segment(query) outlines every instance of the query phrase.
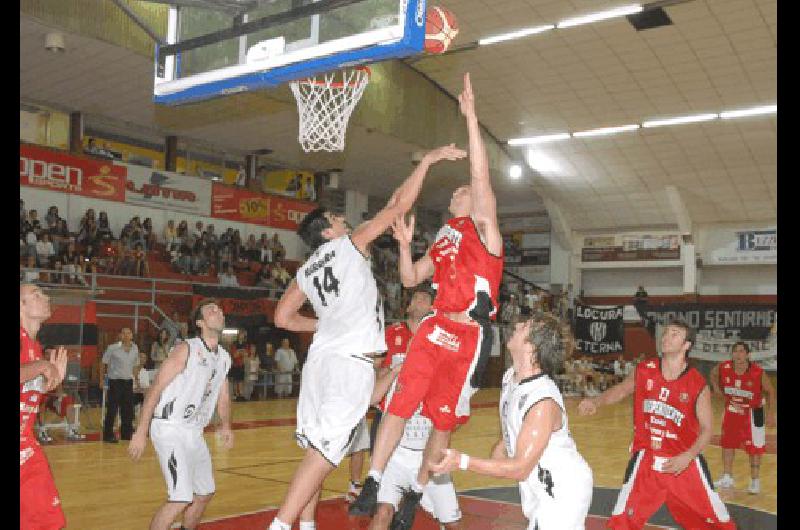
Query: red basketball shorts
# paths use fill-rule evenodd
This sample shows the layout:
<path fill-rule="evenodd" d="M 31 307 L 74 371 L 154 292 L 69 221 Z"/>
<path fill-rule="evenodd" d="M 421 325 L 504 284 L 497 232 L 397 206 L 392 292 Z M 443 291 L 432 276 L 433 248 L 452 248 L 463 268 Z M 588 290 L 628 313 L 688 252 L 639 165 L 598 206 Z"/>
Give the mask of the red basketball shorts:
<path fill-rule="evenodd" d="M 476 376 L 476 370 L 480 372 L 491 349 L 492 333 L 491 327 L 458 323 L 435 313 L 422 321 L 412 340 L 387 412 L 408 420 L 422 402 L 422 414 L 431 419 L 435 429 L 442 431 L 452 431 L 457 425 L 466 423 L 470 414 L 470 398 L 478 389 L 474 379 L 479 381 L 481 373 Z"/>
<path fill-rule="evenodd" d="M 732 412 L 726 408 L 723 418 L 720 446 L 727 449 L 744 449 L 749 455 L 763 454 L 765 450 L 765 420 L 763 408 L 745 410 L 743 414 Z"/>
<path fill-rule="evenodd" d="M 32 446 L 32 453 L 20 468 L 20 530 L 58 530 L 65 527 L 66 523 L 60 500 L 49 465 L 41 448 L 37 446 Z"/>
<path fill-rule="evenodd" d="M 709 471 L 702 456 L 696 457 L 683 472 L 677 475 L 654 470 L 654 457 L 651 451 L 639 451 L 632 456 L 626 471 L 625 481 L 621 489 L 611 517 L 608 521 L 608 528 L 621 530 L 641 529 L 650 517 L 665 503 L 677 523 L 682 527 L 688 529 L 701 529 L 735 530 L 736 526 L 729 514 L 725 505 L 714 490 Z"/>

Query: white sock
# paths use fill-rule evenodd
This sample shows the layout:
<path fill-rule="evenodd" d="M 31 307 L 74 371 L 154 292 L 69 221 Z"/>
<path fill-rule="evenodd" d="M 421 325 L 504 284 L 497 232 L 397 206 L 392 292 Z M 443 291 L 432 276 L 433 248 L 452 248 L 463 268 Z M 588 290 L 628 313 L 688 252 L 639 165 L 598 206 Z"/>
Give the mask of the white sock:
<path fill-rule="evenodd" d="M 272 522 L 269 527 L 268 530 L 291 530 L 291 525 L 288 524 L 281 521 L 276 517 Z"/>
<path fill-rule="evenodd" d="M 368 476 L 373 478 L 376 482 L 380 483 L 382 476 L 382 472 L 379 471 L 374 469 L 370 469 Z"/>
<path fill-rule="evenodd" d="M 756 478 L 757 479 L 751 479 L 751 485 L 755 487 L 760 487 L 760 479 Z"/>
<path fill-rule="evenodd" d="M 315 521 L 300 521 L 299 526 L 299 530 L 316 530 L 316 526 Z"/>

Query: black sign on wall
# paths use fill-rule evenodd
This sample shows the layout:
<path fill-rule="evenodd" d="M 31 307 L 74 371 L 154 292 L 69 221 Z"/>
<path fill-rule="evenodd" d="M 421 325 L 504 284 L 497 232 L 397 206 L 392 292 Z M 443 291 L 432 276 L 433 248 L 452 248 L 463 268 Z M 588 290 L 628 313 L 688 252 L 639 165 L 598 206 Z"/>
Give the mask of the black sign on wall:
<path fill-rule="evenodd" d="M 623 306 L 605 306 L 597 307 L 578 304 L 576 308 L 575 327 L 576 348 L 584 354 L 614 354 L 623 352 L 624 336 Z"/>

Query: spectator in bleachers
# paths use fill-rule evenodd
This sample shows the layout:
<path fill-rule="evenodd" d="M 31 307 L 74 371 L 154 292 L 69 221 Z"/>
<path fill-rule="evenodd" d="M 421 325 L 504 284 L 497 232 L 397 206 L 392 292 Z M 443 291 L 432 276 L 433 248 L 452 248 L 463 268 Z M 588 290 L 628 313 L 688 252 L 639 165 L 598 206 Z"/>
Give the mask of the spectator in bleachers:
<path fill-rule="evenodd" d="M 96 225 L 96 219 L 95 212 L 93 208 L 88 208 L 79 223 L 79 230 L 82 230 L 89 220 L 94 221 Z"/>
<path fill-rule="evenodd" d="M 192 265 L 193 251 L 187 239 L 181 239 L 175 262 L 180 272 L 187 275 L 192 273 Z"/>
<path fill-rule="evenodd" d="M 209 242 L 211 243 L 213 247 L 217 248 L 219 241 L 218 236 L 215 232 L 215 228 L 213 224 L 208 224 L 206 231 L 208 238 Z"/>
<path fill-rule="evenodd" d="M 265 398 L 268 393 L 270 387 L 273 387 L 274 383 L 274 373 L 276 369 L 274 346 L 271 342 L 266 342 L 263 351 L 259 353 L 260 365 L 260 369 L 262 372 L 266 372 L 265 377 L 266 388 L 265 393 Z"/>
<path fill-rule="evenodd" d="M 400 308 L 400 303 L 401 285 L 398 276 L 400 272 L 396 271 L 389 271 L 387 276 L 386 287 L 387 300 L 386 298 L 388 313 L 391 318 L 399 318 L 398 312 Z"/>
<path fill-rule="evenodd" d="M 36 250 L 36 244 L 38 243 L 38 239 L 35 232 L 29 224 L 28 229 L 25 235 L 26 256 L 30 257 L 32 256 L 35 260 L 37 255 Z"/>
<path fill-rule="evenodd" d="M 217 270 L 223 270 L 227 266 L 231 266 L 232 262 L 231 245 L 228 243 L 221 243 L 218 245 L 217 258 Z"/>
<path fill-rule="evenodd" d="M 272 245 L 266 233 L 263 233 L 258 243 L 258 247 L 260 254 L 259 261 L 263 264 L 271 263 L 273 259 Z"/>
<path fill-rule="evenodd" d="M 113 235 L 107 214 L 105 211 L 100 211 L 97 221 L 97 236 L 99 240 L 109 240 L 113 239 Z"/>
<path fill-rule="evenodd" d="M 245 245 L 245 254 L 248 260 L 255 261 L 260 261 L 260 253 L 259 246 L 254 234 L 248 236 L 247 241 Z"/>
<path fill-rule="evenodd" d="M 77 251 L 74 243 L 70 242 L 63 248 L 59 256 L 60 261 L 63 263 L 63 270 L 66 274 L 64 276 L 66 283 L 78 283 L 77 273 L 81 270 L 77 263 L 80 256 Z"/>
<path fill-rule="evenodd" d="M 516 322 L 521 313 L 516 293 L 511 293 L 509 296 L 509 301 L 502 306 L 500 318 L 503 323 L 507 323 Z"/>
<path fill-rule="evenodd" d="M 288 285 L 292 278 L 288 271 L 284 267 L 281 261 L 276 260 L 276 261 L 272 267 L 271 273 L 274 283 L 281 289 L 286 289 Z"/>
<path fill-rule="evenodd" d="M 28 223 L 30 226 L 30 230 L 32 230 L 38 238 L 38 235 L 42 232 L 42 227 L 40 222 L 38 218 L 37 210 L 31 209 L 28 215 Z"/>
<path fill-rule="evenodd" d="M 36 247 L 37 264 L 41 268 L 49 268 L 52 264 L 52 259 L 55 254 L 55 250 L 48 234 L 44 231 L 39 237 Z"/>
<path fill-rule="evenodd" d="M 197 238 L 192 249 L 192 274 L 206 274 L 209 265 L 208 254 L 208 240 L 202 235 L 205 233 L 201 233 L 200 237 Z"/>
<path fill-rule="evenodd" d="M 184 243 L 188 244 L 189 234 L 188 228 L 188 224 L 186 220 L 182 220 L 179 224 L 176 230 L 176 236 L 180 243 Z"/>
<path fill-rule="evenodd" d="M 85 245 L 94 245 L 98 242 L 96 220 L 87 218 L 80 231 L 77 239 L 78 243 Z"/>
<path fill-rule="evenodd" d="M 272 255 L 273 261 L 278 262 L 284 260 L 286 255 L 286 252 L 284 247 L 280 241 L 277 233 L 275 233 L 271 241 Z"/>
<path fill-rule="evenodd" d="M 271 265 L 269 264 L 263 264 L 259 270 L 256 276 L 255 282 L 256 286 L 271 289 L 275 289 L 279 286 L 272 280 Z M 269 294 L 266 296 L 270 296 Z"/>
<path fill-rule="evenodd" d="M 231 249 L 233 259 L 234 263 L 239 261 L 243 253 L 242 241 L 239 229 L 235 229 L 232 234 L 231 239 L 232 244 Z"/>
<path fill-rule="evenodd" d="M 219 285 L 229 287 L 239 287 L 238 279 L 234 273 L 230 270 L 230 265 L 226 264 L 225 265 L 222 272 L 218 274 Z"/>
<path fill-rule="evenodd" d="M 191 233 L 192 239 L 195 241 L 200 238 L 202 237 L 204 231 L 203 230 L 203 222 L 201 221 L 197 221 L 194 228 Z"/>
<path fill-rule="evenodd" d="M 149 265 L 147 259 L 147 253 L 140 242 L 137 242 L 134 247 L 132 254 L 133 262 L 133 275 L 144 277 L 149 277 Z"/>
<path fill-rule="evenodd" d="M 247 340 L 247 335 L 246 330 L 240 330 L 236 340 L 232 346 L 231 352 L 232 364 L 228 376 L 232 384 L 231 395 L 234 396 L 234 401 L 245 401 L 242 395 L 244 378 L 244 370 L 245 358 L 249 351 L 249 344 Z"/>
<path fill-rule="evenodd" d="M 36 271 L 32 270 L 27 270 L 22 273 L 21 281 L 25 283 L 34 283 L 40 281 L 40 273 Z M 26 269 L 36 269 L 36 258 L 35 254 L 30 254 L 27 256 Z"/>
<path fill-rule="evenodd" d="M 135 261 L 132 252 L 128 247 L 129 242 L 126 236 L 122 236 L 116 243 L 114 251 L 115 257 L 115 262 L 112 274 L 128 276 L 132 274 Z"/>
<path fill-rule="evenodd" d="M 62 218 L 59 218 L 55 225 L 51 228 L 49 232 L 55 253 L 59 254 L 67 244 L 73 240 L 72 236 L 69 231 L 67 225 L 66 220 Z"/>
<path fill-rule="evenodd" d="M 45 223 L 48 229 L 51 229 L 55 227 L 60 218 L 58 212 L 57 206 L 52 206 L 48 208 L 47 213 L 45 217 Z"/>
<path fill-rule="evenodd" d="M 145 248 L 149 250 L 153 249 L 156 242 L 156 236 L 153 230 L 152 222 L 151 218 L 147 217 L 142 224 L 142 228 L 143 236 L 145 243 Z"/>
<path fill-rule="evenodd" d="M 175 250 L 178 248 L 173 249 L 173 245 L 176 244 L 177 235 L 174 220 L 170 219 L 167 223 L 163 230 L 163 240 L 165 247 L 168 252 Z"/>

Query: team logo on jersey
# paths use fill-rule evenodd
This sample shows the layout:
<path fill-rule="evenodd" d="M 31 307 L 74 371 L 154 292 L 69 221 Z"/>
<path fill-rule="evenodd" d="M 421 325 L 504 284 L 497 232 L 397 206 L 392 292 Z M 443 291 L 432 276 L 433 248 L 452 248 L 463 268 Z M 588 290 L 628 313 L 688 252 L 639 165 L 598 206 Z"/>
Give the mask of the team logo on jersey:
<path fill-rule="evenodd" d="M 646 383 L 646 387 L 647 391 L 651 391 L 653 387 L 653 381 L 652 379 L 648 379 Z"/>
<path fill-rule="evenodd" d="M 184 419 L 188 419 L 194 412 L 196 408 L 194 404 L 189 404 L 185 409 L 183 417 Z"/>
<path fill-rule="evenodd" d="M 659 399 L 662 401 L 667 401 L 667 400 L 669 396 L 669 389 L 662 387 L 659 394 Z"/>
<path fill-rule="evenodd" d="M 734 384 L 736 388 L 741 388 L 741 380 L 739 380 L 737 379 Z"/>
<path fill-rule="evenodd" d="M 426 337 L 432 343 L 444 347 L 444 348 L 455 352 L 459 350 L 460 344 L 459 336 L 446 331 L 437 325 L 435 325 L 434 330 Z"/>
<path fill-rule="evenodd" d="M 445 414 L 450 414 L 451 412 L 451 410 L 449 406 L 447 405 L 443 405 L 445 406 L 440 407 L 439 411 Z"/>
<path fill-rule="evenodd" d="M 395 340 L 395 345 L 398 346 L 402 345 L 402 337 L 398 336 Z"/>
<path fill-rule="evenodd" d="M 687 403 L 689 399 L 688 393 L 684 392 L 682 392 L 679 397 L 680 401 L 683 403 Z"/>
<path fill-rule="evenodd" d="M 589 328 L 589 332 L 594 342 L 601 342 L 605 338 L 607 330 L 607 324 L 603 322 L 592 322 Z"/>
<path fill-rule="evenodd" d="M 654 450 L 660 450 L 662 446 L 662 440 L 659 438 L 651 438 L 651 448 Z"/>
<path fill-rule="evenodd" d="M 648 368 L 656 368 L 656 364 L 655 361 L 651 361 L 646 364 L 647 369 Z"/>

